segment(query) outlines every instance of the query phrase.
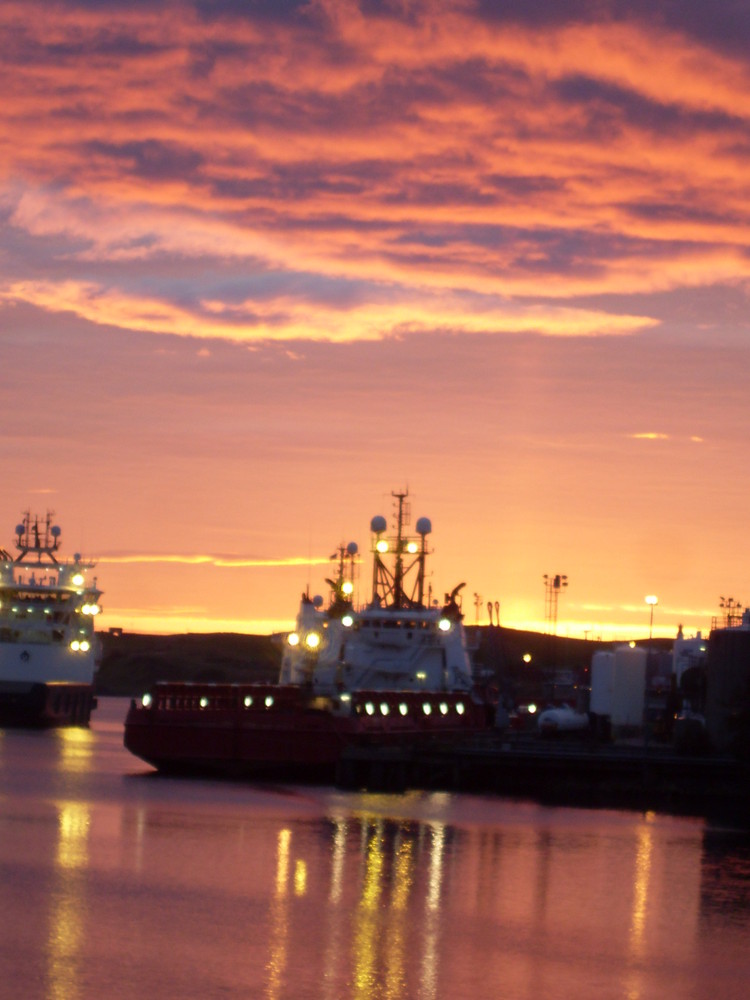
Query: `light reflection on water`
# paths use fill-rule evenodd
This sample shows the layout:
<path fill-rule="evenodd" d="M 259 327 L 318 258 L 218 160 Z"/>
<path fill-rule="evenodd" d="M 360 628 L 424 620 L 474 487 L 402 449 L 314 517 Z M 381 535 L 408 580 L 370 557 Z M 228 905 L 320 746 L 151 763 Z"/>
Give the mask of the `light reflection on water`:
<path fill-rule="evenodd" d="M 156 779 L 121 747 L 125 702 L 104 700 L 91 731 L 4 734 L 0 744 L 0 941 L 7 996 L 84 1000 L 90 997 L 232 997 L 415 1000 L 574 997 L 579 1000 L 745 997 L 750 967 L 750 840 L 746 834 L 710 829 L 704 822 L 649 814 L 557 809 L 493 798 L 414 793 L 398 796 L 343 793 L 331 790 Z"/>

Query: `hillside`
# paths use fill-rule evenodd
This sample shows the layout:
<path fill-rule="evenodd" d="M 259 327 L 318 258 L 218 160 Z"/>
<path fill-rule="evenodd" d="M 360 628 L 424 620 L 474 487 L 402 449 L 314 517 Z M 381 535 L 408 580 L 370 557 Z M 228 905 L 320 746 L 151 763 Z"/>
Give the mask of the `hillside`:
<path fill-rule="evenodd" d="M 281 645 L 269 636 L 224 633 L 206 634 L 192 633 L 163 636 L 128 633 L 118 634 L 102 633 L 103 659 L 95 681 L 97 693 L 104 695 L 138 696 L 157 680 L 211 682 L 274 682 L 278 677 L 281 655 Z M 488 679 L 509 694 L 532 694 L 552 671 L 568 671 L 583 683 L 594 651 L 612 648 L 612 644 L 489 626 L 467 627 L 469 641 L 474 650 L 475 663 Z M 654 650 L 671 649 L 672 640 L 654 639 Z M 528 662 L 524 660 L 525 653 L 532 657 Z"/>
<path fill-rule="evenodd" d="M 101 637 L 103 648 L 102 663 L 95 680 L 96 692 L 103 695 L 139 695 L 157 680 L 211 682 L 267 682 L 277 680 L 280 661 L 280 649 L 270 637 L 230 633 L 212 634 L 183 634 L 163 636 L 125 633 L 118 635 L 103 633 Z"/>

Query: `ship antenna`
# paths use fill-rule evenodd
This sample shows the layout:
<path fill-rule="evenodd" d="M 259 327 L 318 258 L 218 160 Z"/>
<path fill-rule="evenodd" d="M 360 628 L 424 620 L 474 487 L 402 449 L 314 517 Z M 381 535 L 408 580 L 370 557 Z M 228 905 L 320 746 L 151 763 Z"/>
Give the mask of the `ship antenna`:
<path fill-rule="evenodd" d="M 408 494 L 408 489 L 400 493 L 393 491 L 392 495 L 398 502 L 397 521 L 397 531 L 394 579 L 394 608 L 402 609 L 404 603 L 403 586 L 403 529 L 408 513 L 408 509 L 404 502 Z"/>

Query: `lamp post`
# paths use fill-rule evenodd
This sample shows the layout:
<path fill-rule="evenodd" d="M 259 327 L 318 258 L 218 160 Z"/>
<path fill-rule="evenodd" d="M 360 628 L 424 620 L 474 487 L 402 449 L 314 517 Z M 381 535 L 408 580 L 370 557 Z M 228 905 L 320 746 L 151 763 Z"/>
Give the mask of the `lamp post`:
<path fill-rule="evenodd" d="M 658 597 L 655 595 L 649 595 L 644 598 L 646 603 L 650 608 L 649 640 L 649 644 L 652 640 L 653 624 L 654 608 L 658 603 Z"/>

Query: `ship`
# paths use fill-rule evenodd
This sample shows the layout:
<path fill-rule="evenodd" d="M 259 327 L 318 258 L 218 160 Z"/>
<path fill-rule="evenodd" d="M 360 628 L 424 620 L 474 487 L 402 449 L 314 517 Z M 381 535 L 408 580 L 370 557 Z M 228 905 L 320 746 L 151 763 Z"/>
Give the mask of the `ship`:
<path fill-rule="evenodd" d="M 127 749 L 162 772 L 209 773 L 237 777 L 340 781 L 349 757 L 359 749 L 376 748 L 402 753 L 418 748 L 462 742 L 491 726 L 494 715 L 493 695 L 475 681 L 461 609 L 461 583 L 440 601 L 433 599 L 427 572 L 431 521 L 420 517 L 411 533 L 408 491 L 392 492 L 394 510 L 390 529 L 382 514 L 371 520 L 372 586 L 370 599 L 361 605 L 357 601 L 360 561 L 357 543 L 341 544 L 331 558 L 336 568 L 327 580 L 329 599 L 303 592 L 294 629 L 285 635 L 278 682 L 269 684 L 158 682 L 140 699 L 132 701 L 125 720 L 124 743 Z"/>
<path fill-rule="evenodd" d="M 58 558 L 62 530 L 52 522 L 52 511 L 41 517 L 27 511 L 15 530 L 16 556 L 0 547 L 0 726 L 87 726 L 96 703 L 93 681 L 100 657 L 100 649 L 94 626 L 96 616 L 101 612 L 101 592 L 91 574 L 95 564 L 77 554 L 70 560 L 63 561 Z"/>

